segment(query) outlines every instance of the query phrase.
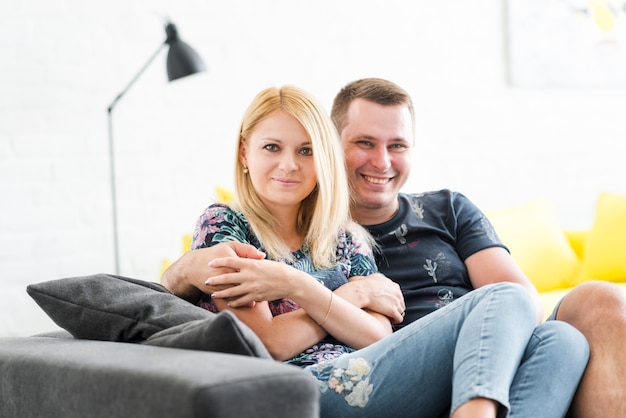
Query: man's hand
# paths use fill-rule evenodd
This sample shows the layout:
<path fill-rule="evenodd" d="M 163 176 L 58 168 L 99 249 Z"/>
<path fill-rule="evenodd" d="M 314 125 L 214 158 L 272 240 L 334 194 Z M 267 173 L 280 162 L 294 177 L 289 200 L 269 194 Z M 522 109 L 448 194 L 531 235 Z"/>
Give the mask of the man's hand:
<path fill-rule="evenodd" d="M 211 247 L 198 249 L 190 251 L 184 254 L 173 264 L 166 270 L 161 278 L 161 283 L 172 293 L 193 303 L 197 302 L 202 292 L 203 293 L 211 294 L 218 289 L 206 287 L 205 282 L 209 277 L 225 273 L 228 271 L 209 267 L 208 265 L 213 259 L 225 257 L 238 257 L 256 259 L 261 259 L 265 258 L 265 254 L 259 251 L 253 246 L 237 242 L 225 242 Z"/>
<path fill-rule="evenodd" d="M 351 278 L 348 284 L 342 286 L 336 291 L 343 297 L 359 307 L 374 311 L 386 316 L 395 324 L 401 323 L 404 318 L 404 313 L 406 308 L 403 295 L 398 284 L 379 273 L 367 276 L 355 276 Z"/>

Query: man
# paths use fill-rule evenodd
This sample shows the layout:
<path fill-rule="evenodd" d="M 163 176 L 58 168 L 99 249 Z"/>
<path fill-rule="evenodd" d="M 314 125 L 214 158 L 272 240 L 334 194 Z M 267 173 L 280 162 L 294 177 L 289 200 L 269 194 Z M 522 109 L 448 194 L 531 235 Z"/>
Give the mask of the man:
<path fill-rule="evenodd" d="M 407 92 L 389 81 L 378 79 L 363 79 L 349 84 L 340 91 L 334 101 L 331 115 L 343 142 L 348 175 L 353 194 L 352 217 L 369 230 L 380 245 L 380 252 L 377 256 L 379 270 L 393 282 L 379 275 L 348 283 L 354 295 L 366 300 L 362 305 L 387 315 L 400 327 L 429 313 L 474 289 L 493 282 L 508 281 L 518 283 L 527 288 L 536 301 L 538 322 L 543 316 L 536 290 L 500 243 L 490 224 L 478 209 L 461 194 L 447 191 L 408 195 L 399 192 L 409 176 L 414 145 L 414 113 L 411 99 Z M 574 417 L 626 417 L 626 356 L 622 353 L 621 342 L 626 340 L 626 295 L 616 286 L 608 283 L 592 282 L 577 287 L 564 298 L 554 316 L 571 324 L 580 330 L 589 341 L 591 352 L 590 361 L 570 411 Z M 206 264 L 219 252 L 247 257 L 258 257 L 254 249 L 234 246 L 227 248 L 188 252 L 163 275 L 162 282 L 173 292 L 189 300 L 196 300 L 201 291 L 209 292 L 203 282 L 208 275 Z M 490 242 L 477 251 L 474 243 L 477 237 Z"/>

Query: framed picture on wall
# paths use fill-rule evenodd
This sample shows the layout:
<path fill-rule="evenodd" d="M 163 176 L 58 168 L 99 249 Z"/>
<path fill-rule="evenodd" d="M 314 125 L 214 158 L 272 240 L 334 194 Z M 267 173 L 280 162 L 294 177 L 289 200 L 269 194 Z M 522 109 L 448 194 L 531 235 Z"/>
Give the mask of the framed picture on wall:
<path fill-rule="evenodd" d="M 506 0 L 507 10 L 509 77 L 512 85 L 522 87 L 626 87 L 626 0 Z"/>

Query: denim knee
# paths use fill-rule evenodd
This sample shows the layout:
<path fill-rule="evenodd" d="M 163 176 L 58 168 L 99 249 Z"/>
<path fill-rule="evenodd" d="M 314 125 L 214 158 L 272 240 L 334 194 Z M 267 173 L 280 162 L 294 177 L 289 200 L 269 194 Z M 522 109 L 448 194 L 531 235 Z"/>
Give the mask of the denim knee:
<path fill-rule="evenodd" d="M 583 371 L 589 358 L 590 351 L 588 342 L 582 333 L 569 324 L 562 321 L 554 320 L 549 320 L 535 328 L 533 334 L 543 344 L 551 346 L 554 352 L 562 354 L 567 353 L 566 359 L 570 361 L 573 366 L 582 366 Z"/>
<path fill-rule="evenodd" d="M 515 305 L 518 309 L 516 312 L 519 317 L 523 317 L 534 318 L 536 308 L 533 300 L 527 289 L 520 284 L 512 282 L 499 282 L 486 285 L 479 289 L 490 289 L 497 292 L 504 292 L 507 297 L 512 298 L 512 306 Z"/>

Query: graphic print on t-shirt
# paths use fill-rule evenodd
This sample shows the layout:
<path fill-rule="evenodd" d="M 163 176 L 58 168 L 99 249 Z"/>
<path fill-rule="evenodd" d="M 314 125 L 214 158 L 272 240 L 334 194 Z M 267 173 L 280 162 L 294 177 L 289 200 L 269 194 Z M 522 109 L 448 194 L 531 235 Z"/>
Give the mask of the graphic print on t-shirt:
<path fill-rule="evenodd" d="M 395 236 L 400 243 L 404 245 L 407 242 L 405 236 L 407 235 L 408 231 L 406 224 L 401 224 L 400 227 L 393 231 L 388 234 L 394 236 Z"/>

